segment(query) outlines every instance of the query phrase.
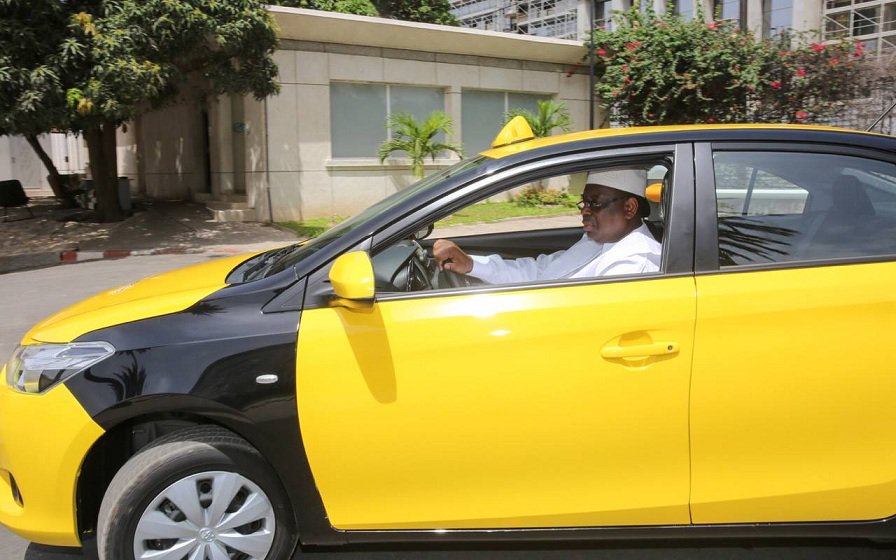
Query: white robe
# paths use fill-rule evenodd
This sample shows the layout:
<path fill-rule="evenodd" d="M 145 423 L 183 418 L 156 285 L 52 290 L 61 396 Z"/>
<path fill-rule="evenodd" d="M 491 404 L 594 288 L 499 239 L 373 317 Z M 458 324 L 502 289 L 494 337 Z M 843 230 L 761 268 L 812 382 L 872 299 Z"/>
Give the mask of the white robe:
<path fill-rule="evenodd" d="M 469 275 L 494 284 L 552 280 L 556 279 L 644 273 L 658 271 L 660 265 L 661 245 L 655 240 L 646 226 L 642 225 L 618 242 L 603 244 L 593 241 L 585 235 L 569 249 L 533 258 L 528 257 L 510 260 L 506 260 L 497 255 L 482 256 L 472 255 L 473 267 Z"/>

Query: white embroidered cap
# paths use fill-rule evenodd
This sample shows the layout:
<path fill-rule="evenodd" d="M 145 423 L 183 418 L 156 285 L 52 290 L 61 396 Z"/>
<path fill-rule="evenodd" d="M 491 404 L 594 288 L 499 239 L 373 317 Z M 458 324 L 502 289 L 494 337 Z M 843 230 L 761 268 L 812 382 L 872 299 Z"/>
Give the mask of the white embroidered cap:
<path fill-rule="evenodd" d="M 635 196 L 644 197 L 647 180 L 647 174 L 646 170 L 640 169 L 613 169 L 590 172 L 587 176 L 586 181 L 586 185 L 598 185 L 608 187 L 635 195 Z"/>

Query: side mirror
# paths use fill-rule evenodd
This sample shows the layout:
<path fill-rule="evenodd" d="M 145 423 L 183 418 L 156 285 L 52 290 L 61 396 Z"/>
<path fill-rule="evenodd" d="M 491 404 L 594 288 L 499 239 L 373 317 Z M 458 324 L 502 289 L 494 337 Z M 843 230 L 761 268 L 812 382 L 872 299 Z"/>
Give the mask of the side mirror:
<path fill-rule="evenodd" d="M 335 305 L 351 308 L 362 308 L 371 306 L 375 297 L 375 281 L 372 263 L 368 254 L 362 251 L 354 251 L 339 256 L 335 261 L 329 272 L 329 279 L 336 295 Z"/>

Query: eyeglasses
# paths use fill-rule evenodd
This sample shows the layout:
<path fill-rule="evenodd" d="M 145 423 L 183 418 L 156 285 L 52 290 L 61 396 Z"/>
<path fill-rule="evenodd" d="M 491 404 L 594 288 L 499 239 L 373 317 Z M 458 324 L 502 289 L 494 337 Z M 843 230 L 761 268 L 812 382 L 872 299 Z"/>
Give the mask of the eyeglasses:
<path fill-rule="evenodd" d="M 583 199 L 576 203 L 580 211 L 587 207 L 593 212 L 596 212 L 606 208 L 616 201 L 623 200 L 630 197 L 628 196 L 619 196 L 611 199 L 599 201 Z"/>

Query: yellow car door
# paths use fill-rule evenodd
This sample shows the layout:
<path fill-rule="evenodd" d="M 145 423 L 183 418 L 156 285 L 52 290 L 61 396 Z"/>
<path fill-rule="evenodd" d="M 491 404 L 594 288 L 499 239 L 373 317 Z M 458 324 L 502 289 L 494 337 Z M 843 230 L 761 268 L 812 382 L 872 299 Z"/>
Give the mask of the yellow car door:
<path fill-rule="evenodd" d="M 716 208 L 706 209 L 718 215 L 718 254 L 721 265 L 715 273 L 697 276 L 698 309 L 691 402 L 692 470 L 692 515 L 694 523 L 718 523 L 880 519 L 896 514 L 896 456 L 892 444 L 896 423 L 896 373 L 889 350 L 896 318 L 896 235 L 896 165 L 875 154 L 814 153 L 792 147 L 746 151 L 718 149 L 713 156 Z"/>
<path fill-rule="evenodd" d="M 370 306 L 356 309 L 336 307 L 305 310 L 298 335 L 297 388 L 299 418 L 307 456 L 330 522 L 338 529 L 568 527 L 689 523 L 688 391 L 694 314 L 693 277 L 652 277 L 555 286 L 383 299 Z"/>

